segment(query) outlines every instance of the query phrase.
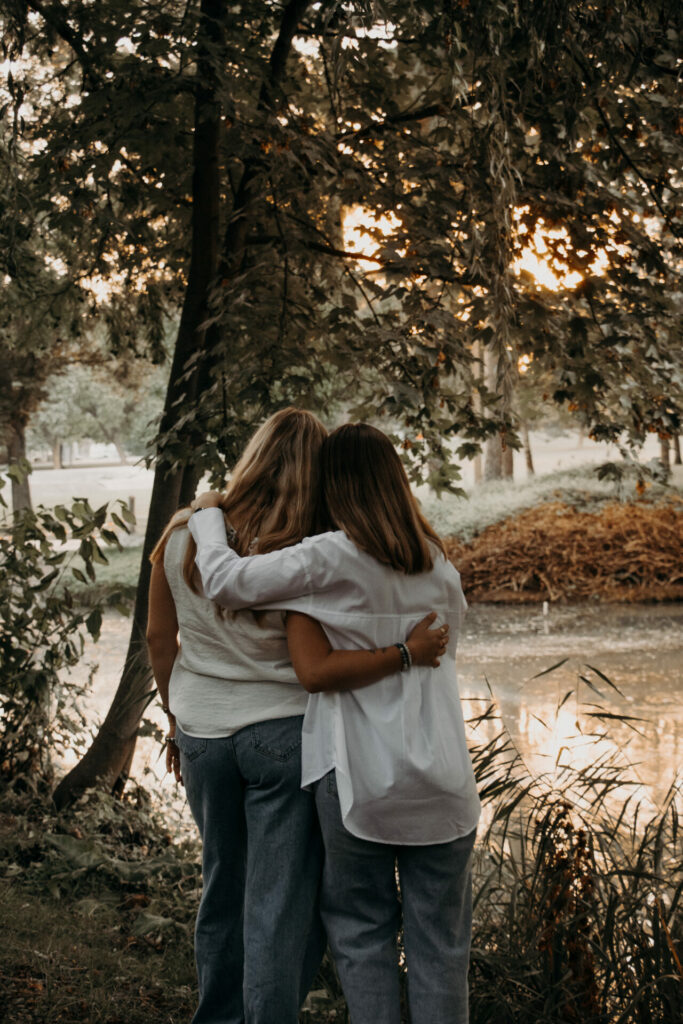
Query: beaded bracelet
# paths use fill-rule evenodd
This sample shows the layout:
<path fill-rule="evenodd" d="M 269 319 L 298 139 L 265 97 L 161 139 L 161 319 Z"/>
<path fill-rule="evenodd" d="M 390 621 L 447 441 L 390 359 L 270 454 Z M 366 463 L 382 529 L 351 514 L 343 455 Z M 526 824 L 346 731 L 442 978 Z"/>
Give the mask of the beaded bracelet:
<path fill-rule="evenodd" d="M 408 671 L 412 666 L 412 659 L 410 651 L 406 644 L 402 642 L 398 642 L 393 645 L 397 647 L 401 656 L 402 666 L 401 671 Z"/>

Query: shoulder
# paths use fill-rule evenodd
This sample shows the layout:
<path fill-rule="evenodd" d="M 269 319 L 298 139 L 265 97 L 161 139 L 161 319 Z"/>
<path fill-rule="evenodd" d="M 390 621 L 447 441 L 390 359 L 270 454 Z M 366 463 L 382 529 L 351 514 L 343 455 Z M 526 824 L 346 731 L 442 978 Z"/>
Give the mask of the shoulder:
<path fill-rule="evenodd" d="M 175 529 L 169 534 L 164 553 L 164 565 L 175 564 L 178 560 L 184 556 L 185 551 L 190 535 L 186 525 L 182 525 Z"/>
<path fill-rule="evenodd" d="M 341 531 L 330 531 L 308 537 L 297 546 L 309 560 L 322 562 L 337 561 L 340 556 L 353 554 L 359 550 L 353 542 Z"/>

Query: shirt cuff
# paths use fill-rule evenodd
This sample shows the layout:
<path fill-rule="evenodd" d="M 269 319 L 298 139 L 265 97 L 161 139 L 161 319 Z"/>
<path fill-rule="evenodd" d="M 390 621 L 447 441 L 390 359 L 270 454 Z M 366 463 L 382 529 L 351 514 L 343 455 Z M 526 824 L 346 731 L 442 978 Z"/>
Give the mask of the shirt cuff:
<path fill-rule="evenodd" d="M 188 529 L 198 545 L 215 544 L 228 547 L 227 535 L 224 516 L 222 510 L 216 507 L 210 507 L 197 510 L 188 518 Z"/>

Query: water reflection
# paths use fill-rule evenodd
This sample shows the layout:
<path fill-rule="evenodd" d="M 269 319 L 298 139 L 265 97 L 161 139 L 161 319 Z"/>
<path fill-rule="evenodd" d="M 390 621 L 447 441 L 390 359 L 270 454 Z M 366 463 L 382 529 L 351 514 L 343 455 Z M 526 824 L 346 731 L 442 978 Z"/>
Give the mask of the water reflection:
<path fill-rule="evenodd" d="M 625 784 L 616 796 L 622 800 L 635 791 L 649 803 L 661 805 L 683 759 L 683 676 L 680 669 L 683 653 L 683 607 L 679 605 L 645 606 L 575 606 L 550 608 L 546 617 L 538 607 L 477 606 L 469 610 L 459 652 L 459 675 L 461 690 L 469 708 L 480 709 L 482 699 L 493 693 L 504 724 L 532 776 L 546 775 L 549 782 L 559 779 L 564 765 L 579 771 L 596 766 L 596 777 L 607 761 L 623 766 Z M 494 725 L 486 725 L 492 735 Z"/>

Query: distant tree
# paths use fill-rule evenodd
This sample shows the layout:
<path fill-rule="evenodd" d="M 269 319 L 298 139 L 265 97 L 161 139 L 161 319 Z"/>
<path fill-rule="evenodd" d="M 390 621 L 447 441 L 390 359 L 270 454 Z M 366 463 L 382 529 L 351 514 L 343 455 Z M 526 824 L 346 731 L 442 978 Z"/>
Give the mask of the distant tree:
<path fill-rule="evenodd" d="M 126 463 L 128 450 L 144 455 L 149 449 L 155 433 L 162 407 L 166 373 L 162 368 L 126 361 L 121 364 L 94 366 L 73 366 L 66 372 L 47 381 L 45 387 L 48 396 L 31 418 L 27 433 L 29 444 L 50 446 L 57 459 L 62 443 L 87 439 L 114 445 L 122 463 Z"/>

